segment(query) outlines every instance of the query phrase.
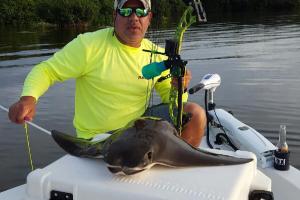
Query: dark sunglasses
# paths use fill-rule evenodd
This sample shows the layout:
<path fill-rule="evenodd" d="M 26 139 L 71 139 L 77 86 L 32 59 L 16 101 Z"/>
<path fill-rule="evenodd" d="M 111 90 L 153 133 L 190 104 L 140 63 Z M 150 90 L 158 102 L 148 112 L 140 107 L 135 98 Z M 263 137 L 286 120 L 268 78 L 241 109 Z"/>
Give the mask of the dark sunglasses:
<path fill-rule="evenodd" d="M 133 11 L 135 13 L 137 17 L 144 17 L 148 15 L 149 11 L 148 9 L 138 8 L 120 8 L 122 9 L 117 9 L 118 14 L 124 17 L 128 17 L 132 15 Z"/>

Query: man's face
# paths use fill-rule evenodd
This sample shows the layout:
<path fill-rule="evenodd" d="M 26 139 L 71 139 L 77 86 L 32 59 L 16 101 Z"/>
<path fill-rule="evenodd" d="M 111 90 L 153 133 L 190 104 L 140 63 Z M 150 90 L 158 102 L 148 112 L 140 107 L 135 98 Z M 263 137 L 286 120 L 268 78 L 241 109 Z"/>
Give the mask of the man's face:
<path fill-rule="evenodd" d="M 115 20 L 115 31 L 118 38 L 123 44 L 134 47 L 139 47 L 142 40 L 143 39 L 148 28 L 152 17 L 152 13 L 150 12 L 147 16 L 143 17 L 137 17 L 134 11 L 129 17 L 124 17 L 119 14 L 115 12 L 114 14 Z M 144 8 L 143 4 L 140 1 L 136 0 L 129 0 L 124 4 L 123 8 Z"/>

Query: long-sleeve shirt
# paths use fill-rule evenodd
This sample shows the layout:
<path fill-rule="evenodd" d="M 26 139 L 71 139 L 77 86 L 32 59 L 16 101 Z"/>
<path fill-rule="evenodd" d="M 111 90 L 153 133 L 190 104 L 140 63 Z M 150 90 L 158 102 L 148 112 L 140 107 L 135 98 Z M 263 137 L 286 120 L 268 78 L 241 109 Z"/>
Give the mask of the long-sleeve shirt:
<path fill-rule="evenodd" d="M 161 97 L 163 103 L 167 103 L 169 99 L 170 79 L 161 82 L 157 82 L 159 77 L 149 80 L 144 79 L 142 75 L 142 67 L 150 63 L 150 54 L 142 50 L 144 49 L 153 50 L 153 43 L 146 39 L 143 39 L 139 48 L 130 47 L 121 43 L 113 33 L 113 28 L 107 28 L 98 31 L 82 34 L 69 43 L 61 50 L 56 53 L 49 59 L 35 66 L 26 78 L 21 96 L 33 96 L 38 100 L 47 90 L 50 86 L 59 81 L 64 81 L 71 78 L 76 78 L 75 105 L 75 114 L 73 122 L 77 132 L 77 136 L 83 138 L 90 138 L 99 133 L 102 133 L 123 127 L 130 121 L 137 118 L 143 114 L 150 97 L 150 93 L 153 85 Z M 152 60 L 158 62 L 166 59 L 166 56 L 154 56 Z M 167 71 L 161 75 L 167 75 Z M 183 97 L 186 101 L 187 96 Z"/>

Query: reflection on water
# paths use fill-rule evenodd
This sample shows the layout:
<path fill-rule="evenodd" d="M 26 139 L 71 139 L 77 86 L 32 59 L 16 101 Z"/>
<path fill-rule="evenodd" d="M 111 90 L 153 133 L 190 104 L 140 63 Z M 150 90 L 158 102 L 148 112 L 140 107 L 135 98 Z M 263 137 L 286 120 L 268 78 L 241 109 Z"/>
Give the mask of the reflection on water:
<path fill-rule="evenodd" d="M 293 14 L 281 14 L 275 13 L 262 16 L 244 15 L 218 18 L 210 16 L 209 23 L 193 27 L 186 33 L 182 51 L 182 58 L 189 60 L 188 66 L 193 74 L 192 85 L 198 82 L 205 73 L 219 73 L 222 78 L 222 85 L 217 89 L 215 99 L 217 106 L 233 111 L 236 117 L 258 130 L 275 143 L 277 143 L 279 124 L 287 124 L 288 142 L 292 155 L 291 159 L 294 166 L 300 167 L 300 131 L 300 90 L 299 86 L 300 66 L 299 54 L 300 50 L 300 16 Z M 26 31 L 18 30 L 8 30 L 0 29 L 0 104 L 6 106 L 16 101 L 20 93 L 25 76 L 29 72 L 33 65 L 46 59 L 77 35 L 81 31 L 33 30 Z M 23 128 L 9 123 L 5 113 L 0 110 L 0 158 L 1 162 L 0 169 L 0 191 L 25 182 L 26 175 L 30 169 L 25 148 L 25 138 Z M 35 122 L 49 130 L 54 129 L 63 130 L 69 133 L 75 133 L 72 125 L 74 86 L 74 81 L 67 81 L 66 83 L 54 86 L 39 102 Z M 48 164 L 64 154 L 53 142 L 51 138 L 32 128 L 30 132 L 33 157 L 35 166 L 42 167 Z M 167 38 L 171 38 L 174 29 L 167 29 L 148 33 L 148 36 L 163 45 L 163 41 Z M 189 99 L 203 105 L 203 93 L 197 93 Z"/>

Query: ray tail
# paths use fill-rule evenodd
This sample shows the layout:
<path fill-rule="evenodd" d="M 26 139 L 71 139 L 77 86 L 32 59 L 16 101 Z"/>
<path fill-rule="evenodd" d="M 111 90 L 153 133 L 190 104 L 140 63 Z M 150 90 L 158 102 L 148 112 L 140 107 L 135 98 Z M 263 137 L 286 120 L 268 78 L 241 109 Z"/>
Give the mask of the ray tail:
<path fill-rule="evenodd" d="M 102 156 L 101 149 L 102 151 L 102 142 L 93 142 L 89 140 L 85 139 L 78 138 L 58 131 L 54 130 L 51 131 L 52 134 L 51 134 L 56 143 L 69 154 L 80 157 L 84 157 L 97 158 Z"/>

